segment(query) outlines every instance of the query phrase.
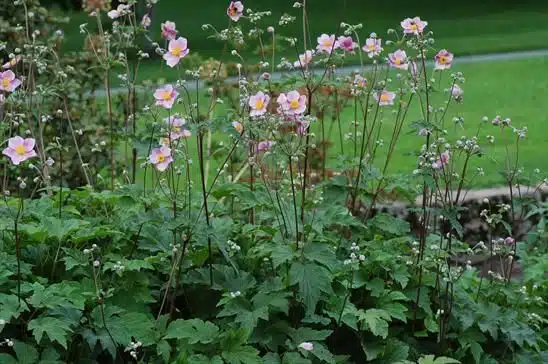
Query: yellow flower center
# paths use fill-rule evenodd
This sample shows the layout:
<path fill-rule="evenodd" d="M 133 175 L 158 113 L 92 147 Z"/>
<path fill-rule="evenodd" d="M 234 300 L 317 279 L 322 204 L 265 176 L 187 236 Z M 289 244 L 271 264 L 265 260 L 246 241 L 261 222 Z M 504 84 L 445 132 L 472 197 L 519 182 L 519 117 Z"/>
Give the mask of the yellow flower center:
<path fill-rule="evenodd" d="M 410 29 L 413 31 L 417 31 L 418 29 L 418 25 L 415 23 L 411 23 L 410 25 Z"/>
<path fill-rule="evenodd" d="M 384 102 L 386 102 L 390 101 L 390 95 L 387 93 L 382 93 L 380 97 L 380 100 Z"/>
<path fill-rule="evenodd" d="M 260 99 L 257 99 L 255 103 L 255 109 L 259 110 L 263 109 L 265 102 L 264 104 L 264 100 Z"/>
<path fill-rule="evenodd" d="M 439 59 L 439 63 L 444 64 L 446 64 L 448 60 L 446 56 L 440 56 Z"/>
<path fill-rule="evenodd" d="M 300 105 L 298 99 L 294 99 L 290 101 L 290 106 L 292 109 L 296 109 L 299 108 Z"/>
<path fill-rule="evenodd" d="M 156 159 L 157 163 L 161 163 L 165 161 L 166 157 L 162 155 L 158 155 Z"/>
<path fill-rule="evenodd" d="M 374 43 L 372 43 L 368 45 L 368 49 L 371 51 L 374 51 L 376 48 L 376 44 Z"/>
<path fill-rule="evenodd" d="M 174 56 L 179 57 L 183 51 L 183 49 L 179 47 L 176 47 L 171 50 L 171 54 Z"/>
<path fill-rule="evenodd" d="M 400 57 L 395 57 L 394 59 L 394 63 L 397 65 L 401 65 L 402 63 L 402 58 Z"/>
<path fill-rule="evenodd" d="M 10 80 L 8 78 L 4 78 L 3 80 L 2 78 L 2 85 L 4 88 L 8 88 L 10 85 Z"/>
<path fill-rule="evenodd" d="M 22 155 L 26 153 L 26 148 L 22 145 L 17 145 L 15 148 L 15 152 L 20 155 Z"/>
<path fill-rule="evenodd" d="M 324 39 L 322 43 L 323 47 L 327 48 L 331 48 L 333 44 L 334 43 L 330 40 L 332 39 L 326 39 L 325 41 Z"/>
<path fill-rule="evenodd" d="M 232 6 L 229 10 L 230 16 L 235 16 L 237 13 L 237 8 L 233 7 Z"/>
<path fill-rule="evenodd" d="M 171 92 L 167 91 L 163 91 L 162 95 L 162 99 L 165 101 L 171 100 L 172 96 L 171 98 Z"/>

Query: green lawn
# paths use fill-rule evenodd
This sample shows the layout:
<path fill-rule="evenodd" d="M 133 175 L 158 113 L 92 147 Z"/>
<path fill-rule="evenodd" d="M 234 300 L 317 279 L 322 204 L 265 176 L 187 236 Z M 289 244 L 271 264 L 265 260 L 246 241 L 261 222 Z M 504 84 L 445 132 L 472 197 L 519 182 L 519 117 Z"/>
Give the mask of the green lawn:
<path fill-rule="evenodd" d="M 387 5 L 371 0 L 315 0 L 310 2 L 310 29 L 314 42 L 316 36 L 322 33 L 335 33 L 340 20 L 352 24 L 363 23 L 362 39 L 373 31 L 384 37 L 388 28 L 399 28 L 399 23 L 404 17 L 418 15 L 429 22 L 428 28 L 434 31 L 437 44 L 442 48 L 450 49 L 458 56 L 473 54 L 537 49 L 548 47 L 548 3 L 539 1 L 527 1 L 514 5 L 501 5 L 498 1 L 489 0 L 472 4 L 468 3 L 423 1 L 411 4 L 402 0 L 396 0 Z M 152 28 L 153 38 L 160 41 L 160 23 L 166 20 L 171 20 L 176 22 L 181 35 L 188 38 L 191 52 L 196 52 L 205 57 L 220 57 L 222 45 L 208 38 L 210 34 L 201 30 L 202 24 L 209 23 L 220 29 L 225 28 L 228 23 L 225 11 L 228 1 L 214 1 L 205 5 L 201 2 L 194 1 L 163 0 L 159 2 L 154 12 Z M 70 13 L 70 21 L 64 29 L 68 35 L 65 46 L 69 50 L 81 49 L 85 37 L 78 32 L 79 24 L 88 23 L 88 29 L 93 31 L 96 27 L 95 19 L 82 12 Z M 298 9 L 292 9 L 293 0 L 266 1 L 262 0 L 244 1 L 246 6 L 258 10 L 270 9 L 273 15 L 264 22 L 264 26 L 277 24 L 279 18 L 284 12 L 299 15 Z M 157 62 L 149 62 L 142 65 L 141 70 L 143 78 L 163 77 L 169 79 L 176 77 L 176 71 L 160 68 Z M 279 34 L 290 36 L 299 36 L 302 32 L 302 26 L 298 15 L 296 23 L 279 30 Z M 257 59 L 257 46 L 251 43 L 239 52 L 247 58 Z M 295 58 L 294 50 L 284 53 L 291 58 Z M 250 24 L 242 21 L 246 30 Z M 233 57 L 232 61 L 237 62 L 237 58 Z M 106 22 L 110 21 L 104 16 Z"/>
<path fill-rule="evenodd" d="M 454 67 L 453 71 L 462 71 L 467 78 L 464 87 L 464 104 L 452 104 L 446 118 L 446 127 L 450 132 L 451 139 L 456 135 L 471 136 L 475 134 L 483 116 L 493 117 L 498 114 L 511 118 L 514 126 L 518 127 L 527 126 L 529 130 L 527 138 L 520 143 L 520 164 L 527 172 L 539 167 L 542 176 L 548 172 L 548 158 L 544 158 L 548 142 L 548 114 L 544 105 L 548 97 L 548 78 L 544 77 L 548 69 L 548 58 L 535 58 L 535 59 L 515 61 L 501 61 L 490 63 L 467 64 Z M 504 146 L 500 130 L 489 123 L 482 129 L 481 135 L 495 135 L 495 144 L 488 144 L 483 137 L 480 142 L 485 147 L 486 157 L 474 159 L 473 167 L 481 166 L 486 174 L 475 181 L 474 187 L 485 187 L 505 184 L 499 173 L 503 166 L 504 158 Z M 416 154 L 424 140 L 411 131 L 409 124 L 413 121 L 422 118 L 417 103 L 411 108 L 388 172 L 397 173 L 410 173 L 416 167 Z M 329 164 L 333 166 L 340 150 L 338 129 L 335 125 L 329 137 L 333 145 L 329 154 L 331 158 Z M 349 108 L 342 113 L 342 121 L 344 132 L 351 131 L 350 120 L 354 119 L 353 110 Z M 388 144 L 391 134 L 392 118 L 387 115 L 385 125 L 381 137 Z M 462 116 L 465 120 L 463 128 L 452 123 L 453 116 Z M 193 155 L 193 160 L 197 160 L 195 137 L 188 141 Z M 227 136 L 215 135 L 214 140 L 228 141 Z M 313 132 L 320 136 L 320 125 L 313 125 Z M 377 165 L 383 160 L 384 155 L 382 151 L 378 154 Z M 442 95 L 434 97 L 434 103 L 440 104 Z M 215 173 L 216 163 L 211 163 L 211 173 Z M 441 81 L 448 87 L 450 81 L 446 78 Z M 325 128 L 329 131 L 331 121 L 327 121 Z M 345 145 L 346 150 L 350 149 L 351 145 Z M 199 180 L 197 171 L 194 179 Z"/>

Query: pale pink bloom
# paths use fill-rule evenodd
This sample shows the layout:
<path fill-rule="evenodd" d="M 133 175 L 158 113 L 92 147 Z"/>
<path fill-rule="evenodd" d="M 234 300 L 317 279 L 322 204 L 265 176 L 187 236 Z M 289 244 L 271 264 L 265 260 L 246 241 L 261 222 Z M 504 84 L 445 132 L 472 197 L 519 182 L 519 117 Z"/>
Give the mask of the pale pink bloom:
<path fill-rule="evenodd" d="M 169 139 L 173 141 L 182 138 L 187 138 L 192 135 L 190 131 L 184 127 L 187 122 L 182 118 L 177 115 L 174 115 L 168 118 L 165 118 L 166 123 L 168 124 L 169 132 Z"/>
<path fill-rule="evenodd" d="M 318 46 L 317 44 L 317 49 L 319 52 L 323 52 L 330 53 L 335 49 L 339 48 L 339 42 L 335 39 L 335 35 L 330 36 L 326 34 L 322 34 L 321 36 L 317 38 Z"/>
<path fill-rule="evenodd" d="M 16 90 L 15 89 L 21 85 L 21 81 L 15 78 L 15 74 L 10 70 L 7 71 L 1 72 L 0 73 L 0 91 L 12 92 Z"/>
<path fill-rule="evenodd" d="M 378 104 L 383 106 L 388 105 L 393 105 L 396 94 L 393 92 L 391 92 L 384 90 L 379 94 L 377 92 L 375 95 L 375 99 L 377 100 Z"/>
<path fill-rule="evenodd" d="M 120 17 L 128 14 L 130 9 L 131 5 L 121 4 L 119 4 L 117 8 L 112 10 L 107 13 L 107 16 L 112 19 L 116 19 Z"/>
<path fill-rule="evenodd" d="M 500 125 L 502 121 L 501 117 L 502 116 L 498 115 L 492 120 L 492 124 L 496 126 Z"/>
<path fill-rule="evenodd" d="M 187 40 L 183 37 L 179 37 L 177 40 L 173 39 L 169 41 L 168 50 L 163 56 L 163 57 L 166 62 L 168 66 L 173 67 L 178 64 L 180 60 L 186 56 L 189 52 L 189 49 L 187 47 Z"/>
<path fill-rule="evenodd" d="M 367 39 L 365 45 L 361 48 L 364 52 L 368 53 L 369 58 L 372 58 L 379 55 L 383 50 L 382 45 L 382 40 L 378 38 L 374 37 L 371 37 Z"/>
<path fill-rule="evenodd" d="M 456 84 L 453 84 L 450 90 L 452 96 L 457 100 L 461 98 L 464 92 L 460 86 Z"/>
<path fill-rule="evenodd" d="M 515 239 L 511 237 L 506 237 L 504 240 L 504 244 L 508 246 L 510 246 L 514 245 L 515 241 Z"/>
<path fill-rule="evenodd" d="M 241 134 L 242 134 L 243 130 L 244 130 L 243 125 L 239 122 L 236 121 L 232 122 L 232 125 L 237 132 Z"/>
<path fill-rule="evenodd" d="M 312 50 L 308 50 L 304 53 L 299 55 L 299 60 L 295 61 L 294 63 L 294 67 L 298 68 L 307 66 L 308 65 L 312 62 L 312 60 L 314 53 Z"/>
<path fill-rule="evenodd" d="M 354 87 L 362 89 L 367 87 L 367 79 L 360 75 L 361 74 L 357 74 L 354 76 L 353 85 Z"/>
<path fill-rule="evenodd" d="M 176 25 L 173 21 L 167 21 L 161 24 L 162 33 L 161 31 L 161 34 L 162 38 L 166 40 L 174 40 L 177 34 Z"/>
<path fill-rule="evenodd" d="M 451 68 L 454 55 L 448 51 L 444 49 L 438 52 L 435 57 L 435 69 L 438 70 L 443 70 Z"/>
<path fill-rule="evenodd" d="M 337 41 L 338 41 L 340 48 L 344 50 L 345 51 L 354 53 L 354 50 L 358 47 L 359 47 L 358 43 L 354 42 L 351 36 L 339 36 Z"/>
<path fill-rule="evenodd" d="M 445 151 L 440 154 L 440 158 L 437 160 L 432 164 L 432 168 L 437 169 L 441 169 L 446 165 L 447 165 L 450 159 L 450 155 L 449 151 Z"/>
<path fill-rule="evenodd" d="M 403 50 L 397 49 L 394 53 L 390 53 L 388 56 L 389 62 L 391 66 L 398 69 L 407 70 L 408 68 L 408 62 L 406 52 Z"/>
<path fill-rule="evenodd" d="M 268 105 L 270 100 L 270 96 L 260 91 L 256 94 L 251 96 L 249 100 L 249 105 L 251 109 L 250 114 L 251 117 L 255 117 L 264 115 L 266 113 Z"/>
<path fill-rule="evenodd" d="M 121 16 L 120 12 L 116 9 L 112 9 L 114 10 L 110 10 L 107 14 L 108 17 L 112 19 L 116 19 Z"/>
<path fill-rule="evenodd" d="M 146 28 L 150 27 L 151 23 L 151 19 L 149 15 L 148 14 L 144 14 L 141 20 L 141 22 L 140 24 L 145 28 Z"/>
<path fill-rule="evenodd" d="M 2 67 L 2 69 L 8 69 L 13 67 L 18 64 L 21 59 L 21 56 L 17 55 L 19 56 L 17 56 L 13 58 L 9 61 L 5 63 Z"/>
<path fill-rule="evenodd" d="M 298 345 L 298 347 L 306 351 L 312 351 L 314 348 L 313 343 L 307 342 L 302 342 L 302 343 Z"/>
<path fill-rule="evenodd" d="M 18 165 L 23 162 L 30 158 L 37 156 L 36 152 L 34 151 L 35 143 L 35 139 L 29 138 L 24 139 L 20 136 L 16 136 L 8 139 L 8 147 L 4 149 L 2 153 L 10 158 L 14 165 Z"/>
<path fill-rule="evenodd" d="M 168 84 L 155 90 L 154 95 L 156 101 L 155 105 L 162 106 L 167 109 L 171 109 L 178 95 L 178 93 L 171 84 Z"/>
<path fill-rule="evenodd" d="M 151 152 L 149 159 L 150 163 L 154 165 L 157 170 L 162 172 L 166 170 L 169 164 L 173 162 L 173 159 L 171 155 L 171 150 L 167 145 L 163 145 L 158 148 L 154 148 Z"/>
<path fill-rule="evenodd" d="M 256 147 L 256 151 L 257 153 L 269 151 L 275 143 L 274 141 L 262 141 L 258 143 Z"/>
<path fill-rule="evenodd" d="M 401 25 L 405 34 L 412 34 L 417 35 L 421 34 L 424 30 L 428 23 L 426 21 L 422 21 L 419 17 L 416 17 L 412 18 L 408 18 L 404 19 L 401 23 Z"/>
<path fill-rule="evenodd" d="M 243 2 L 238 1 L 234 2 L 232 0 L 227 9 L 227 14 L 233 21 L 237 22 L 243 14 L 244 7 L 242 3 Z"/>
<path fill-rule="evenodd" d="M 306 110 L 306 105 L 307 99 L 305 95 L 300 95 L 298 91 L 291 91 L 287 94 L 281 93 L 277 99 L 277 103 L 279 104 L 278 113 L 288 117 L 294 117 L 303 114 Z"/>

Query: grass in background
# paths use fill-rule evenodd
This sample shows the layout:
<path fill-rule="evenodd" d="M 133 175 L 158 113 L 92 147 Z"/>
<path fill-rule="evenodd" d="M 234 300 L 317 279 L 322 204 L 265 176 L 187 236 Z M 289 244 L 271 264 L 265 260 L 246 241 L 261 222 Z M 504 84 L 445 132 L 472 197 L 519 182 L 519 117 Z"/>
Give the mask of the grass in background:
<path fill-rule="evenodd" d="M 310 34 L 335 33 L 341 20 L 351 24 L 363 23 L 364 28 L 360 35 L 364 39 L 371 31 L 385 37 L 388 28 L 399 28 L 400 21 L 407 16 L 418 15 L 429 22 L 428 28 L 434 31 L 437 44 L 454 52 L 457 56 L 498 52 L 505 52 L 546 48 L 548 36 L 548 2 L 530 1 L 518 4 L 501 4 L 497 1 L 491 0 L 473 3 L 440 2 L 424 1 L 412 4 L 399 0 L 379 6 L 378 2 L 370 0 L 314 0 L 310 10 Z M 214 5 L 194 1 L 164 0 L 158 3 L 152 16 L 153 22 L 151 29 L 154 39 L 160 41 L 160 23 L 167 20 L 175 21 L 181 35 L 188 38 L 191 52 L 196 52 L 205 57 L 220 57 L 219 43 L 208 38 L 211 33 L 200 30 L 203 23 L 209 23 L 220 29 L 224 28 L 229 24 L 225 11 L 228 1 L 213 1 Z M 272 25 L 276 26 L 278 35 L 292 36 L 303 33 L 299 9 L 292 9 L 293 0 L 266 1 L 262 0 L 244 1 L 246 6 L 255 10 L 272 10 L 272 16 L 264 20 L 264 26 Z M 69 13 L 70 21 L 65 28 L 67 38 L 65 46 L 67 50 L 77 50 L 82 48 L 84 37 L 78 30 L 79 24 L 88 23 L 88 27 L 92 32 L 96 28 L 95 19 L 82 12 Z M 141 79 L 152 79 L 160 77 L 172 79 L 176 76 L 165 68 L 161 71 L 158 62 L 145 62 L 141 68 Z M 297 21 L 286 28 L 278 28 L 277 23 L 283 12 L 297 16 Z M 247 59 L 258 60 L 258 50 L 256 45 L 250 44 L 239 52 Z M 295 58 L 294 50 L 279 54 Z M 236 58 L 227 53 L 230 61 L 239 62 Z M 110 20 L 104 15 L 105 22 Z"/>
<path fill-rule="evenodd" d="M 519 127 L 527 126 L 529 131 L 527 138 L 520 142 L 520 164 L 527 173 L 538 167 L 543 177 L 548 171 L 548 158 L 543 158 L 548 144 L 548 115 L 543 104 L 548 98 L 548 78 L 538 78 L 539 72 L 548 72 L 548 57 L 526 60 L 458 65 L 454 66 L 451 72 L 462 71 L 466 77 L 466 83 L 462 86 L 464 90 L 464 104 L 452 103 L 446 117 L 445 123 L 452 139 L 457 135 L 474 136 L 484 115 L 492 118 L 497 114 L 511 118 L 514 126 Z M 476 178 L 473 187 L 489 187 L 506 184 L 500 174 L 504 161 L 504 144 L 499 128 L 494 127 L 489 123 L 483 126 L 481 144 L 484 148 L 485 156 L 480 159 L 474 158 L 472 166 L 484 168 L 485 176 Z M 409 127 L 411 122 L 422 118 L 416 99 L 409 113 L 389 168 L 388 173 L 407 173 L 416 168 L 416 154 L 425 140 Z M 334 167 L 340 150 L 338 129 L 335 124 L 329 137 L 332 145 L 328 152 L 329 158 L 328 166 Z M 353 110 L 348 107 L 341 116 L 344 133 L 353 130 L 349 122 L 354 119 Z M 391 133 L 391 117 L 387 116 L 381 138 L 388 144 Z M 197 161 L 196 141 L 194 137 L 188 140 L 192 160 Z M 453 116 L 462 116 L 464 120 L 464 129 L 452 123 Z M 213 140 L 230 143 L 230 138 L 225 135 L 216 134 Z M 377 155 L 376 164 L 384 163 L 385 152 L 382 148 Z M 450 86 L 449 73 L 444 73 L 441 88 Z M 210 182 L 216 172 L 217 164 L 211 160 Z M 318 137 L 321 135 L 319 122 L 312 126 L 312 130 Z M 485 138 L 486 134 L 495 136 L 495 144 L 488 144 Z M 447 95 L 439 95 L 435 102 L 439 107 L 441 98 L 446 99 Z M 329 130 L 331 121 L 326 118 L 325 130 Z M 199 181 L 199 175 L 196 171 L 193 177 L 195 181 Z M 349 141 L 344 147 L 347 151 L 351 146 Z M 506 137 L 510 139 L 515 137 L 506 132 Z M 218 112 L 224 112 L 220 107 Z M 182 108 L 175 111 L 182 112 Z M 515 143 L 513 138 L 510 144 Z"/>

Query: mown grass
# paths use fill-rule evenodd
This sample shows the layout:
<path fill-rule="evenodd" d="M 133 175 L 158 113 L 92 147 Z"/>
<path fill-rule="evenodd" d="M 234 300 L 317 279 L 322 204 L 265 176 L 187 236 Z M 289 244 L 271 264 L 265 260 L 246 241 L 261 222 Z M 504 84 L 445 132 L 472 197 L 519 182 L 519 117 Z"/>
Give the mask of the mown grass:
<path fill-rule="evenodd" d="M 453 140 L 457 136 L 465 135 L 470 137 L 476 134 L 483 116 L 487 116 L 491 119 L 497 114 L 511 118 L 514 126 L 519 127 L 527 126 L 529 131 L 527 138 L 520 142 L 519 163 L 527 173 L 539 168 L 543 176 L 548 170 L 548 158 L 543 158 L 548 144 L 548 115 L 545 109 L 545 101 L 548 97 L 548 78 L 539 76 L 548 70 L 548 57 L 527 60 L 455 65 L 452 71 L 462 71 L 466 77 L 466 82 L 463 86 L 464 92 L 464 104 L 453 103 L 446 116 L 445 126 Z M 477 167 L 483 167 L 485 175 L 474 180 L 473 187 L 488 187 L 505 184 L 500 172 L 504 169 L 505 153 L 504 136 L 500 134 L 500 129 L 492 126 L 490 122 L 482 126 L 480 143 L 484 146 L 485 156 L 472 160 L 472 172 Z M 416 168 L 417 153 L 425 139 L 417 135 L 410 127 L 411 122 L 422 118 L 418 102 L 411 107 L 387 173 L 407 173 Z M 332 126 L 331 118 L 326 118 L 325 130 L 333 130 L 328 136 L 330 143 L 328 166 L 335 166 L 337 158 L 340 154 L 341 146 L 337 124 Z M 355 119 L 353 109 L 349 107 L 342 112 L 341 119 L 344 133 L 352 131 L 351 121 Z M 380 136 L 388 145 L 391 135 L 393 118 L 388 114 Z M 188 141 L 191 158 L 197 162 L 196 141 L 194 137 Z M 230 143 L 231 138 L 219 133 L 213 136 L 214 141 Z M 447 96 L 441 92 L 433 97 L 434 104 L 440 105 Z M 516 138 L 509 133 L 505 133 L 513 155 Z M 442 89 L 450 86 L 449 74 L 445 73 L 440 83 Z M 378 165 L 384 160 L 386 147 L 379 149 L 376 161 Z M 465 119 L 462 127 L 451 122 L 455 115 Z M 322 126 L 318 123 L 312 126 L 312 130 L 319 138 Z M 487 144 L 486 135 L 494 135 L 495 144 Z M 215 174 L 217 163 L 211 161 L 211 173 Z M 343 142 L 346 151 L 354 147 L 348 142 Z M 196 165 L 194 180 L 199 181 L 198 169 Z M 217 112 L 228 111 L 220 107 Z M 181 108 L 173 111 L 183 112 Z"/>
<path fill-rule="evenodd" d="M 401 0 L 397 0 L 389 5 L 381 4 L 371 0 L 350 0 L 342 1 L 314 0 L 310 8 L 310 29 L 313 43 L 316 36 L 322 33 L 335 33 L 341 20 L 351 24 L 363 23 L 364 27 L 360 37 L 364 38 L 371 32 L 375 32 L 384 37 L 388 28 L 399 28 L 399 21 L 408 16 L 419 15 L 430 23 L 428 28 L 434 31 L 437 44 L 454 52 L 457 56 L 498 52 L 505 52 L 546 48 L 548 36 L 548 3 L 537 1 L 525 1 L 519 4 L 505 4 L 492 0 L 472 4 L 468 3 L 426 1 L 410 4 Z M 209 38 L 210 32 L 201 31 L 202 24 L 207 23 L 214 25 L 218 29 L 224 28 L 229 24 L 224 10 L 228 2 L 216 1 L 212 4 L 204 4 L 200 2 L 182 2 L 174 0 L 165 0 L 158 3 L 153 14 L 153 21 L 151 32 L 154 39 L 160 41 L 160 23 L 166 20 L 176 21 L 181 36 L 188 38 L 191 51 L 206 57 L 220 57 L 221 44 Z M 303 33 L 299 10 L 292 8 L 293 0 L 268 1 L 245 1 L 246 6 L 258 10 L 272 10 L 272 16 L 264 20 L 264 27 L 271 25 L 277 26 L 280 15 L 287 12 L 298 17 L 296 22 L 282 29 L 278 27 L 277 33 L 287 36 L 296 36 Z M 79 24 L 88 23 L 88 28 L 93 33 L 96 28 L 95 19 L 82 12 L 70 13 L 70 22 L 64 27 L 67 35 L 65 50 L 81 50 L 85 37 L 78 30 Z M 160 77 L 171 79 L 175 78 L 175 73 L 159 68 L 157 62 L 144 62 L 141 67 L 141 76 L 153 79 Z M 249 43 L 239 52 L 248 60 L 255 60 L 259 59 L 257 44 Z M 287 50 L 279 55 L 295 58 L 294 50 Z M 239 62 L 238 58 L 228 56 L 230 61 Z M 110 22 L 107 17 L 103 16 L 105 22 Z M 357 57 L 350 61 L 357 61 Z"/>

